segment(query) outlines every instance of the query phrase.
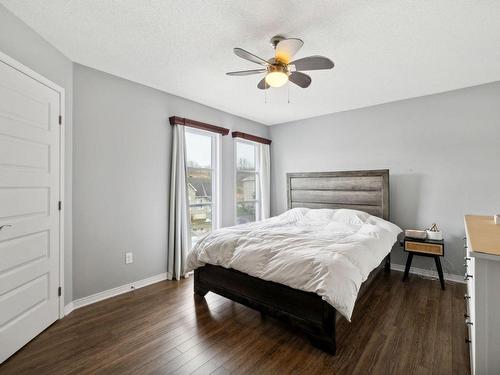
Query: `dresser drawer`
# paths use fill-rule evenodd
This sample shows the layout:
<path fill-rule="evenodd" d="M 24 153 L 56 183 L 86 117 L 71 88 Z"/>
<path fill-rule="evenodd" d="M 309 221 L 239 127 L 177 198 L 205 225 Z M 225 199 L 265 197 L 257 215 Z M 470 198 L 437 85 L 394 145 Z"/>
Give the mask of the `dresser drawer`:
<path fill-rule="evenodd" d="M 439 244 L 424 243 L 411 241 L 405 241 L 405 250 L 418 253 L 422 253 L 436 255 L 443 255 L 443 245 Z"/>
<path fill-rule="evenodd" d="M 466 328 L 466 336 L 465 340 L 468 346 L 469 356 L 469 360 L 471 367 L 471 374 L 474 374 L 474 363 L 475 359 L 474 355 L 475 345 L 474 330 L 474 326 L 472 325 L 473 326 L 468 325 Z"/>
<path fill-rule="evenodd" d="M 465 268 L 464 282 L 465 281 L 466 281 L 467 287 L 467 294 L 473 298 L 474 297 L 475 267 L 475 258 L 471 256 L 467 253 L 464 264 Z"/>

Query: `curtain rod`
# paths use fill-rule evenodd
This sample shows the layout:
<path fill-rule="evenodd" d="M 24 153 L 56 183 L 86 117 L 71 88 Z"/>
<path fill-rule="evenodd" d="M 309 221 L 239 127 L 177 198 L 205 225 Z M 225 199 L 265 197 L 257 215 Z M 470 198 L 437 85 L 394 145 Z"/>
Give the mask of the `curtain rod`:
<path fill-rule="evenodd" d="M 233 131 L 232 133 L 232 137 L 235 138 L 237 137 L 251 141 L 260 143 L 270 145 L 272 141 L 268 139 L 260 137 L 246 133 L 237 131 Z"/>
<path fill-rule="evenodd" d="M 200 129 L 217 133 L 224 135 L 226 135 L 229 133 L 229 129 L 193 120 L 176 116 L 169 117 L 169 121 L 172 126 L 176 124 Z"/>

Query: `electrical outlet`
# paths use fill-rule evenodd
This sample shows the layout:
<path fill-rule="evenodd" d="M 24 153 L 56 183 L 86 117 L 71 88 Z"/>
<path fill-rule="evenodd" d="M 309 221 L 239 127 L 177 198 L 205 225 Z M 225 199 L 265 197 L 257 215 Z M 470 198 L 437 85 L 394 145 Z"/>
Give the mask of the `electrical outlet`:
<path fill-rule="evenodd" d="M 126 252 L 125 255 L 125 264 L 128 264 L 133 263 L 133 253 L 131 252 Z"/>

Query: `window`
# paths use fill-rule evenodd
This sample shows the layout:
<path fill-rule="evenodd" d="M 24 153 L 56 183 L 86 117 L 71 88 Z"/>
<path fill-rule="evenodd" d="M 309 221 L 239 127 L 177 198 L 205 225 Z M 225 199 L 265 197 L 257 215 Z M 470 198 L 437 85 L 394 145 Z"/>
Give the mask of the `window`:
<path fill-rule="evenodd" d="M 239 140 L 235 140 L 235 152 L 236 158 L 235 162 L 236 168 L 236 224 L 241 224 L 256 221 L 260 216 L 260 200 L 259 173 L 258 169 L 259 161 L 258 144 L 249 141 Z"/>
<path fill-rule="evenodd" d="M 188 194 L 189 203 L 190 233 L 192 246 L 202 237 L 214 229 L 218 227 L 218 162 L 219 135 L 211 132 L 190 128 L 186 128 L 186 155 Z"/>

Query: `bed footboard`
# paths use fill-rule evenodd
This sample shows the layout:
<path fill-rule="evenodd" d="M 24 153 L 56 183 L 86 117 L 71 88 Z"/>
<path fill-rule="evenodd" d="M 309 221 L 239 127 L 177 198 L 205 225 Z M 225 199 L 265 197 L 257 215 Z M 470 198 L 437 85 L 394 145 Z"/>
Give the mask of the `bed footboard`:
<path fill-rule="evenodd" d="M 331 354 L 335 354 L 336 350 L 335 330 L 337 317 L 340 316 L 333 307 L 316 294 L 299 290 L 277 283 L 260 279 L 232 269 L 207 264 L 194 271 L 194 293 L 202 297 L 210 291 L 257 310 L 283 320 L 305 332 L 314 346 Z M 390 255 L 388 255 L 363 284 L 358 295 L 358 298 L 366 292 L 374 279 L 383 268 L 386 272 L 390 271 Z"/>
<path fill-rule="evenodd" d="M 257 310 L 283 320 L 305 332 L 311 340 L 312 344 L 329 353 L 335 354 L 335 332 L 336 310 L 316 294 L 297 290 L 284 285 L 253 277 L 235 270 L 207 264 L 203 267 L 196 269 L 194 273 L 194 291 L 198 296 L 203 296 L 210 291 Z"/>

